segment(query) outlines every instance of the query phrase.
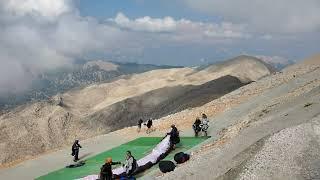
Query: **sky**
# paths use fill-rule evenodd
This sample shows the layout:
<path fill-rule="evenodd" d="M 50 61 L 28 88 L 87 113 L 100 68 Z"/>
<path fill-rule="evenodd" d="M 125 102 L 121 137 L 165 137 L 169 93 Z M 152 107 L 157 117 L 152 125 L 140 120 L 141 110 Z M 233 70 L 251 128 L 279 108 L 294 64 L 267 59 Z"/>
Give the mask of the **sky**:
<path fill-rule="evenodd" d="M 0 94 L 4 92 L 27 89 L 32 81 L 38 74 L 53 69 L 65 66 L 70 66 L 78 60 L 104 59 L 113 61 L 192 66 L 223 60 L 242 54 L 246 54 L 278 60 L 291 60 L 296 61 L 320 52 L 318 42 L 320 42 L 320 0 L 314 0 L 220 0 L 0 0 Z"/>

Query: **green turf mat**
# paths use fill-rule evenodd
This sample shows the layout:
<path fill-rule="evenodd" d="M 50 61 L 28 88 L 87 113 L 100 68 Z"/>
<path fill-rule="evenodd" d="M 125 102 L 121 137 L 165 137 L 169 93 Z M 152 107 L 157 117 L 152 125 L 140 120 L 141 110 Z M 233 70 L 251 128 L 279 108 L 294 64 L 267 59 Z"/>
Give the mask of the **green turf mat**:
<path fill-rule="evenodd" d="M 83 166 L 76 168 L 63 168 L 59 170 L 52 172 L 47 175 L 37 178 L 37 180 L 70 180 L 79 178 L 84 177 L 88 175 L 94 174 L 98 174 L 101 166 L 103 165 L 106 158 L 108 157 L 112 157 L 113 161 L 119 161 L 124 162 L 126 150 L 130 150 L 136 159 L 140 159 L 152 151 L 151 150 L 163 139 L 160 137 L 142 137 L 139 138 L 104 152 L 97 155 L 89 158 L 85 160 L 86 164 Z M 207 139 L 208 138 L 181 137 L 181 141 L 177 146 L 175 151 L 171 152 L 166 159 L 172 159 L 175 152 L 185 151 L 191 148 Z"/>

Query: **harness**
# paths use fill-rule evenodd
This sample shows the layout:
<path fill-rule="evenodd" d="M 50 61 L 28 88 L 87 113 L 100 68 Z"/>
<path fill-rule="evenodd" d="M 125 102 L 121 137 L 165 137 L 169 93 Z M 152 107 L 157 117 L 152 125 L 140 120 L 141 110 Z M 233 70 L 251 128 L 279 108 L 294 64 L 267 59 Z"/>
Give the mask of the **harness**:
<path fill-rule="evenodd" d="M 205 131 L 207 131 L 209 127 L 209 123 L 207 119 L 206 119 L 202 121 L 200 125 L 201 131 L 207 132 Z"/>

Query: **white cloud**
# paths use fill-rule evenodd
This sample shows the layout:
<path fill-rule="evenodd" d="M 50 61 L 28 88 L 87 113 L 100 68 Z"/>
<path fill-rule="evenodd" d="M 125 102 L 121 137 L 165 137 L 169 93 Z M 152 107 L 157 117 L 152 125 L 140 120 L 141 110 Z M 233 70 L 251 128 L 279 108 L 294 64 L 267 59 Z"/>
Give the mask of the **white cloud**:
<path fill-rule="evenodd" d="M 248 38 L 252 35 L 249 35 L 246 31 L 246 27 L 243 25 L 236 24 L 230 23 L 225 23 L 225 22 L 219 25 L 217 24 L 211 24 L 207 25 L 207 27 L 204 34 L 210 37 L 231 38 Z"/>
<path fill-rule="evenodd" d="M 197 10 L 214 15 L 217 15 L 229 21 L 242 23 L 250 25 L 253 29 L 251 30 L 256 30 L 260 32 L 287 33 L 315 32 L 320 30 L 320 0 L 277 0 L 273 1 L 261 0 L 211 0 L 181 0 L 189 6 Z"/>
<path fill-rule="evenodd" d="M 227 22 L 223 22 L 220 24 L 210 23 L 196 22 L 185 19 L 176 20 L 172 17 L 156 18 L 152 18 L 147 16 L 140 18 L 134 19 L 130 19 L 120 11 L 115 18 L 109 20 L 114 23 L 118 26 L 129 30 L 138 31 L 157 33 L 163 33 L 161 32 L 171 33 L 172 39 L 181 41 L 186 40 L 186 41 L 199 40 L 203 40 L 203 38 L 221 39 L 222 38 L 246 38 L 250 37 L 246 32 L 246 26 L 239 24 L 235 24 Z"/>
<path fill-rule="evenodd" d="M 71 65 L 76 60 L 91 52 L 110 52 L 117 46 L 114 44 L 121 44 L 122 40 L 127 38 L 127 33 L 123 32 L 117 28 L 104 24 L 99 23 L 94 18 L 86 18 L 79 16 L 69 0 L 57 0 L 53 1 L 45 0 L 29 0 L 19 3 L 18 0 L 7 0 L 0 3 L 0 22 L 1 26 L 0 31 L 0 94 L 2 93 L 25 90 L 29 86 L 31 81 L 39 73 L 62 66 Z"/>
<path fill-rule="evenodd" d="M 55 17 L 60 15 L 66 12 L 71 11 L 72 7 L 72 1 L 70 0 L 5 0 L 0 2 L 0 6 L 6 11 L 14 15 L 24 16 L 25 15 L 40 15 L 44 17 Z"/>
<path fill-rule="evenodd" d="M 162 19 L 158 18 L 152 18 L 148 16 L 147 16 L 133 20 L 131 20 L 122 13 L 120 11 L 114 19 L 111 19 L 111 21 L 115 22 L 117 25 L 123 28 L 126 28 L 138 31 L 158 32 L 170 32 L 175 31 L 177 26 L 177 22 L 171 17 L 166 17 Z"/>
<path fill-rule="evenodd" d="M 226 48 L 220 45 L 236 46 L 240 44 L 236 49 L 242 49 L 243 45 L 239 43 L 242 39 L 255 38 L 255 34 L 251 34 L 248 26 L 244 23 L 218 22 L 220 23 L 209 22 L 193 21 L 186 19 L 174 19 L 173 17 L 155 18 L 147 16 L 134 19 L 127 17 L 122 13 L 118 13 L 113 19 L 109 19 L 106 23 L 101 23 L 97 20 L 91 17 L 82 17 L 78 11 L 72 0 L 27 0 L 23 1 L 17 0 L 1 0 L 0 3 L 0 82 L 0 94 L 14 89 L 17 91 L 27 89 L 32 80 L 37 74 L 57 67 L 70 65 L 77 59 L 82 58 L 94 53 L 100 54 L 105 54 L 109 57 L 121 57 L 125 61 L 129 58 L 140 61 L 141 59 L 150 57 L 148 63 L 153 63 L 162 64 L 162 62 L 153 62 L 154 54 L 165 54 L 166 58 L 158 57 L 160 59 L 174 59 L 175 55 L 182 56 L 176 61 L 181 61 L 186 57 L 192 59 L 187 54 L 191 54 L 205 48 L 210 49 L 207 54 L 212 53 L 211 49 L 216 48 Z M 166 55 L 167 50 L 174 50 L 178 47 L 182 48 L 179 53 Z M 193 59 L 199 59 L 195 55 Z M 206 57 L 201 54 L 201 57 Z"/>

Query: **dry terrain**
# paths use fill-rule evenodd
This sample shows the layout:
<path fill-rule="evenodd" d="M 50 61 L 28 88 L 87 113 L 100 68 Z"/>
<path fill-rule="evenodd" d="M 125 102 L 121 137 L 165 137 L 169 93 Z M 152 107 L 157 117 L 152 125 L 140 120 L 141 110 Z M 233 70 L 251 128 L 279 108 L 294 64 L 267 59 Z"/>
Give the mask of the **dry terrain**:
<path fill-rule="evenodd" d="M 86 139 L 111 132 L 118 129 L 134 125 L 136 123 L 139 116 L 145 117 L 152 116 L 158 118 L 183 110 L 203 105 L 230 92 L 246 84 L 257 80 L 269 75 L 273 72 L 271 68 L 261 61 L 255 58 L 247 56 L 240 56 L 224 63 L 200 69 L 192 68 L 183 68 L 155 70 L 116 80 L 111 82 L 89 86 L 82 89 L 69 91 L 63 94 L 56 96 L 53 101 L 47 101 L 39 102 L 18 107 L 11 111 L 0 116 L 0 164 L 5 165 L 22 161 L 46 152 L 61 148 L 71 143 L 76 139 Z M 191 114 L 189 118 L 195 118 Z M 170 108 L 165 107 L 170 104 Z M 160 107 L 164 111 L 159 111 Z M 213 115 L 209 111 L 208 115 Z M 184 123 L 188 124 L 189 120 Z"/>
<path fill-rule="evenodd" d="M 178 166 L 174 172 L 163 174 L 156 170 L 146 175 L 141 179 L 207 179 L 210 175 L 210 179 L 319 179 L 319 165 L 320 159 L 319 155 L 320 115 L 320 58 L 315 57 L 310 60 L 289 67 L 280 72 L 265 77 L 231 92 L 201 106 L 187 109 L 161 118 L 155 121 L 156 131 L 149 136 L 161 135 L 167 131 L 171 124 L 176 124 L 180 130 L 183 137 L 192 135 L 191 125 L 197 116 L 204 112 L 211 118 L 209 133 L 213 137 L 202 144 L 190 150 L 192 157 L 187 163 Z M 7 169 L 0 169 L 0 179 L 20 178 L 31 179 L 60 168 L 71 161 L 68 148 L 46 154 Z M 81 141 L 85 147 L 82 151 L 84 156 L 91 156 L 108 149 L 146 134 L 142 133 L 138 134 L 135 130 L 136 127 L 129 127 L 104 135 Z"/>
<path fill-rule="evenodd" d="M 178 167 L 174 172 L 165 174 L 155 171 L 144 177 L 144 179 L 203 179 L 208 178 L 209 173 L 211 179 L 320 179 L 320 144 L 319 140 L 320 136 L 320 58 L 318 56 L 287 68 L 280 73 L 275 74 L 243 87 L 212 102 L 202 107 L 203 112 L 210 111 L 210 105 L 217 106 L 220 99 L 223 104 L 223 99 L 229 103 L 225 105 L 233 108 L 222 108 L 223 113 L 217 114 L 217 111 L 213 111 L 210 132 L 212 138 L 202 145 L 196 148 L 191 151 L 192 157 L 190 161 Z"/>

